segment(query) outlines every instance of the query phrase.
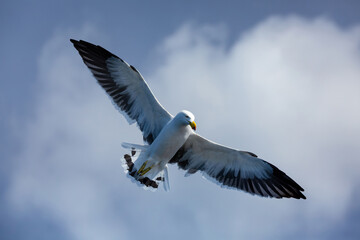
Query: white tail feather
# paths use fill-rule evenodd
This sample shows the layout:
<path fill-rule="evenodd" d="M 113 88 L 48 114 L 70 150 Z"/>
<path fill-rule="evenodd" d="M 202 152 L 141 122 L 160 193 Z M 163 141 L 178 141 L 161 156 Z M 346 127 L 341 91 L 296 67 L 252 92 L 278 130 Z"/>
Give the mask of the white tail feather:
<path fill-rule="evenodd" d="M 164 183 L 163 181 L 164 190 L 166 191 L 170 191 L 170 187 L 168 173 L 168 169 L 167 165 L 166 165 L 163 171 L 163 173 L 164 177 L 163 175 L 164 181 L 163 179 Z"/>
<path fill-rule="evenodd" d="M 142 151 L 144 151 L 150 146 L 146 145 L 132 144 L 133 143 L 122 142 L 121 145 L 123 148 L 130 149 L 134 149 Z"/>

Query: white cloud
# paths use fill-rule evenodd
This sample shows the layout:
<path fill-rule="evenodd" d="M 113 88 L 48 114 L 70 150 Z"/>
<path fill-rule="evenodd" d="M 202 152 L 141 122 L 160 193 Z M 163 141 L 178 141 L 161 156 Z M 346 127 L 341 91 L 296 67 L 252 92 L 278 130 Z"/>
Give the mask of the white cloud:
<path fill-rule="evenodd" d="M 158 79 L 169 88 L 178 90 L 163 93 L 160 99 L 182 99 L 172 103 L 171 109 L 192 108 L 198 119 L 198 130 L 207 136 L 235 147 L 248 149 L 256 153 L 287 171 L 305 187 L 308 199 L 301 210 L 310 213 L 303 216 L 308 222 L 311 229 L 313 219 L 328 219 L 319 231 L 323 231 L 329 224 L 341 220 L 350 200 L 351 195 L 359 181 L 356 170 L 360 165 L 354 156 L 359 155 L 359 129 L 360 111 L 358 107 L 360 100 L 360 71 L 358 67 L 360 63 L 359 45 L 360 41 L 360 27 L 343 30 L 327 19 L 307 20 L 295 17 L 281 18 L 274 16 L 242 35 L 228 50 L 224 42 L 215 46 L 206 41 L 208 37 L 202 29 L 186 26 L 165 41 L 166 61 L 153 78 Z M 299 208 L 298 203 L 293 203 L 292 207 Z"/>
<path fill-rule="evenodd" d="M 359 156 L 360 86 L 359 54 L 360 28 L 341 29 L 328 19 L 307 20 L 295 17 L 275 18 L 265 20 L 245 33 L 229 48 L 226 44 L 226 32 L 223 27 L 185 25 L 165 40 L 161 47 L 162 63 L 146 76 L 150 85 L 162 103 L 174 114 L 181 109 L 191 110 L 197 118 L 199 133 L 218 142 L 254 152 L 286 172 L 305 188 L 306 201 L 261 199 L 240 192 L 221 189 L 196 175 L 185 179 L 175 167 L 170 169 L 171 193 L 150 193 L 138 188 L 125 177 L 120 166 L 120 141 L 139 142 L 141 138 L 135 127 L 128 127 L 126 121 L 116 111 L 85 67 L 65 36 L 55 35 L 45 46 L 39 62 L 39 100 L 34 108 L 35 116 L 27 125 L 23 138 L 23 147 L 15 160 L 19 165 L 13 176 L 8 199 L 19 213 L 31 209 L 42 209 L 61 224 L 74 239 L 132 239 L 152 236 L 179 239 L 187 237 L 214 239 L 237 239 L 242 238 L 261 239 L 270 236 L 275 239 L 286 238 L 293 233 L 308 236 L 320 236 L 342 220 L 359 179 L 356 171 L 360 166 L 355 156 Z"/>

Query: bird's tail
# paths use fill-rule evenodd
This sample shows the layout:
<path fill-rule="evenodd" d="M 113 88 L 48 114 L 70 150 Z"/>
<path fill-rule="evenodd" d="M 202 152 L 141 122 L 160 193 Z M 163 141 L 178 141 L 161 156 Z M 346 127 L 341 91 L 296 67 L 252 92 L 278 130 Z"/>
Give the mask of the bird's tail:
<path fill-rule="evenodd" d="M 130 153 L 124 155 L 123 161 L 123 165 L 125 172 L 129 178 L 139 186 L 140 186 L 147 190 L 149 189 L 155 191 L 162 182 L 166 191 L 170 190 L 167 166 L 163 167 L 156 165 L 150 165 L 145 157 L 146 155 L 145 153 L 148 146 L 139 145 L 127 143 L 122 143 L 122 147 L 130 149 Z"/>

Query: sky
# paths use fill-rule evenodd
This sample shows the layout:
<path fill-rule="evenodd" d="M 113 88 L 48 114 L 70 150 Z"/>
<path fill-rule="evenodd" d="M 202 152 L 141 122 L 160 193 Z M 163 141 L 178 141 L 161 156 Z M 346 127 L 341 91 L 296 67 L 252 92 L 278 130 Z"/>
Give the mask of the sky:
<path fill-rule="evenodd" d="M 360 235 L 359 176 L 360 160 L 360 2 L 348 0 L 342 1 L 192 1 L 103 1 L 15 1 L 0 2 L 0 70 L 2 74 L 0 82 L 0 160 L 0 239 L 67 239 L 71 240 L 168 238 L 176 239 L 358 239 Z M 141 133 L 134 124 L 130 126 L 116 110 L 103 90 L 99 87 L 70 42 L 70 38 L 86 40 L 102 46 L 133 65 L 140 71 L 163 106 L 174 115 L 185 108 L 195 114 L 198 134 L 214 141 L 234 148 L 253 152 L 283 170 L 305 189 L 306 200 L 262 198 L 238 191 L 221 188 L 205 179 L 198 173 L 188 177 L 174 165 L 169 170 L 171 191 L 145 191 L 127 179 L 121 166 L 122 142 L 142 143 Z"/>

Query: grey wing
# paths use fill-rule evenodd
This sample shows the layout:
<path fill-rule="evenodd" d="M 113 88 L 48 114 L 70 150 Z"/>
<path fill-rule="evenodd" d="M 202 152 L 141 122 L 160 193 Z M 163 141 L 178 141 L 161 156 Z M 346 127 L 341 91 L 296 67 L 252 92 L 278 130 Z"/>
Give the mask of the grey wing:
<path fill-rule="evenodd" d="M 255 154 L 248 152 L 235 150 L 212 142 L 196 134 L 192 134 L 171 160 L 170 163 L 177 163 L 180 169 L 187 170 L 187 174 L 192 174 L 198 171 L 202 171 L 207 176 L 214 180 L 220 185 L 245 191 L 249 193 L 265 197 L 307 199 L 302 193 L 303 188 L 283 172 L 273 165 L 259 158 Z"/>
<path fill-rule="evenodd" d="M 143 133 L 143 139 L 150 144 L 152 143 L 162 129 L 172 118 L 172 117 L 161 105 L 155 97 L 139 72 L 133 67 L 120 58 L 105 49 L 82 40 L 78 41 L 72 39 L 70 40 L 78 51 L 84 62 L 97 80 L 111 98 L 113 102 L 125 116 L 130 124 L 136 121 L 140 129 Z"/>

